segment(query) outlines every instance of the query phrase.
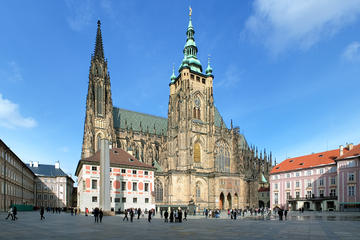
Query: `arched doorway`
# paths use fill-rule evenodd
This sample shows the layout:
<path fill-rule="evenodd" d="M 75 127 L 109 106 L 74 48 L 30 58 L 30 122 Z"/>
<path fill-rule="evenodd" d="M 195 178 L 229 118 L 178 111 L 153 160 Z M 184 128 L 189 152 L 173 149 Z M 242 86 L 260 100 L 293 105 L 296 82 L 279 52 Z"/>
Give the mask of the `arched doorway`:
<path fill-rule="evenodd" d="M 230 210 L 232 207 L 232 200 L 231 195 L 232 194 L 228 193 L 227 198 L 227 204 L 228 204 L 227 206 Z"/>
<path fill-rule="evenodd" d="M 219 209 L 223 210 L 224 208 L 224 198 L 225 200 L 224 195 L 223 193 L 220 194 Z"/>

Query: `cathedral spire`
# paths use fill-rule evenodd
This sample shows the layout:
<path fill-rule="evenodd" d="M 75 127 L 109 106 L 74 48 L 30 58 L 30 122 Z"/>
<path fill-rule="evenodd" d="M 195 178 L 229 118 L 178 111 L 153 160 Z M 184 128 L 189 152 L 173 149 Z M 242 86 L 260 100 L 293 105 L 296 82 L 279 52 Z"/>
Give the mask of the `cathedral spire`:
<path fill-rule="evenodd" d="M 184 68 L 187 67 L 191 69 L 193 71 L 198 73 L 202 73 L 202 66 L 200 62 L 197 58 L 197 54 L 198 50 L 195 42 L 194 35 L 195 33 L 194 28 L 192 24 L 192 20 L 191 15 L 192 17 L 192 10 L 190 6 L 189 11 L 190 9 L 189 16 L 189 22 L 188 27 L 186 32 L 187 40 L 186 38 L 186 43 L 183 50 L 184 56 L 184 58 L 180 66 L 179 71 Z"/>
<path fill-rule="evenodd" d="M 102 40 L 101 29 L 101 24 L 100 20 L 98 20 L 97 25 L 98 26 L 97 29 L 96 42 L 95 44 L 94 57 L 100 59 L 104 59 L 104 53 Z"/>

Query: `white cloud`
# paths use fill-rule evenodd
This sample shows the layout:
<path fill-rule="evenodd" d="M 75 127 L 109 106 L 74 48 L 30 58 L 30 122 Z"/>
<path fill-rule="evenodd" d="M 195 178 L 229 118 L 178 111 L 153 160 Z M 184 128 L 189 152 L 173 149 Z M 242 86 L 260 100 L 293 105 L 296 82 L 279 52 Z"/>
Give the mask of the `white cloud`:
<path fill-rule="evenodd" d="M 342 55 L 342 56 L 345 60 L 352 61 L 356 61 L 360 60 L 360 42 L 354 41 L 356 42 L 353 42 L 346 47 Z"/>
<path fill-rule="evenodd" d="M 28 117 L 23 117 L 19 111 L 19 106 L 9 100 L 2 97 L 2 94 L 0 94 L 0 126 L 2 126 L 8 128 L 14 128 L 18 127 L 29 128 L 35 127 L 37 125 L 36 121 L 32 118 Z"/>
<path fill-rule="evenodd" d="M 216 83 L 215 81 L 215 85 L 217 87 L 223 87 L 225 88 L 232 87 L 237 84 L 240 80 L 241 73 L 235 65 L 231 65 L 226 69 L 224 79 Z"/>
<path fill-rule="evenodd" d="M 92 21 L 93 13 L 94 13 L 93 9 L 93 1 L 89 0 L 66 0 L 65 2 L 67 7 L 69 11 L 69 14 L 67 18 L 67 21 L 71 29 L 75 31 L 80 31 Z"/>
<path fill-rule="evenodd" d="M 66 146 L 62 146 L 64 147 L 60 147 L 58 150 L 62 152 L 67 153 L 69 152 L 69 148 Z"/>
<path fill-rule="evenodd" d="M 23 80 L 23 76 L 22 76 L 20 68 L 16 62 L 14 61 L 10 61 L 12 62 L 8 62 L 6 67 L 1 69 L 0 70 L 0 78 L 10 82 L 18 82 Z"/>
<path fill-rule="evenodd" d="M 247 19 L 244 34 L 249 35 L 264 42 L 262 43 L 269 49 L 272 54 L 276 55 L 290 48 L 297 48 L 305 50 L 311 47 L 322 39 L 326 37 L 332 36 L 345 26 L 355 21 L 360 16 L 360 0 L 268 0 L 256 0 L 253 5 L 253 14 Z"/>

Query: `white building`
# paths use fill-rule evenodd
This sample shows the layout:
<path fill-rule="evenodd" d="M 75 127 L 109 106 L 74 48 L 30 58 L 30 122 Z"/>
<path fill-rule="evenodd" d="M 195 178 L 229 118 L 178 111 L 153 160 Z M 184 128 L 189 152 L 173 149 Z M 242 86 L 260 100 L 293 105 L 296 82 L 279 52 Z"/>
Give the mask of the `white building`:
<path fill-rule="evenodd" d="M 40 207 L 72 207 L 72 196 L 73 186 L 74 182 L 72 178 L 65 173 L 60 167 L 60 163 L 56 161 L 55 165 L 41 164 L 38 162 L 29 162 L 31 163 L 26 165 L 30 168 L 37 177 L 35 180 L 35 206 Z"/>
<path fill-rule="evenodd" d="M 132 208 L 140 208 L 144 211 L 155 208 L 153 193 L 154 185 L 154 172 L 155 168 L 138 160 L 130 154 L 121 149 L 115 148 L 109 150 L 110 162 L 110 195 L 111 211 L 117 211 Z M 87 207 L 91 212 L 95 207 L 99 207 L 100 165 L 100 150 L 92 156 L 80 160 L 75 173 L 78 178 L 77 207 L 84 211 Z"/>

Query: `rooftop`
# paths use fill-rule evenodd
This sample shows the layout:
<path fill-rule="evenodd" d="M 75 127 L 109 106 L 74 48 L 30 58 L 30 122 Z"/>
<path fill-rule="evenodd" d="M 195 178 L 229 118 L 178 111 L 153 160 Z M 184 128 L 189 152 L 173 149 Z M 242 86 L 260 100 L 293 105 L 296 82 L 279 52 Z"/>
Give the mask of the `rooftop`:
<path fill-rule="evenodd" d="M 345 151 L 345 147 L 344 149 L 344 153 L 343 155 L 338 157 L 336 160 L 340 160 L 353 157 L 360 156 L 360 144 L 353 146 L 352 149 L 346 152 Z M 349 147 L 348 145 L 347 148 Z"/>
<path fill-rule="evenodd" d="M 26 164 L 32 171 L 36 176 L 56 177 L 67 176 L 68 176 L 63 170 L 59 168 L 55 168 L 55 165 L 39 164 L 36 166 L 32 165 L 31 167 L 30 164 Z"/>

